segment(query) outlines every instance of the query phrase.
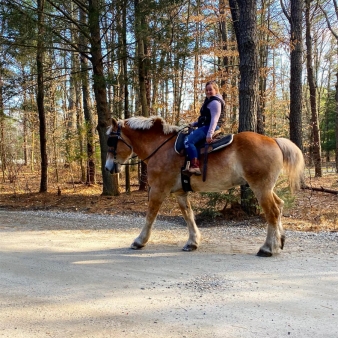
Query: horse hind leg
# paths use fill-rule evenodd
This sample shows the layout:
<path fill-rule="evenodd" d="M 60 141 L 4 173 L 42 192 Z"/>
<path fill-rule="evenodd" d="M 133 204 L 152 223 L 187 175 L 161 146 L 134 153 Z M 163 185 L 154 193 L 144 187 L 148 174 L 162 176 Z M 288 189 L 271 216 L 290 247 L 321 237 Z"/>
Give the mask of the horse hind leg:
<path fill-rule="evenodd" d="M 282 221 L 281 220 L 283 211 L 284 201 L 277 196 L 275 192 L 273 192 L 273 194 L 274 200 L 279 210 L 279 216 L 277 225 L 278 225 L 281 236 L 281 249 L 285 248 L 284 247 L 285 241 L 285 234 L 284 229 L 282 225 Z"/>
<path fill-rule="evenodd" d="M 187 242 L 182 249 L 184 251 L 192 251 L 197 249 L 199 245 L 201 239 L 201 235 L 199 230 L 195 222 L 193 210 L 192 211 L 191 205 L 188 198 L 188 194 L 186 193 L 177 193 L 176 198 L 180 207 L 183 216 L 187 224 L 188 229 L 189 233 L 189 237 Z"/>
<path fill-rule="evenodd" d="M 256 255 L 263 257 L 269 257 L 278 252 L 283 248 L 285 239 L 284 232 L 281 223 L 281 210 L 283 205 L 283 201 L 278 198 L 273 191 L 265 191 L 257 195 L 259 203 L 262 208 L 265 215 L 266 220 L 268 224 L 266 241 L 265 242 Z"/>

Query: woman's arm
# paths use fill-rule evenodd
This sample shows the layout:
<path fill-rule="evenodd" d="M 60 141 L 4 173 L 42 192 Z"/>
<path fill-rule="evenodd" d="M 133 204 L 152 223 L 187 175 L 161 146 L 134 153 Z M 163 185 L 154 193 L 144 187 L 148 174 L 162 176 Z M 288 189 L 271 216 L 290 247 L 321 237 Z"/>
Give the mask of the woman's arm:
<path fill-rule="evenodd" d="M 212 136 L 217 126 L 217 124 L 221 114 L 221 111 L 222 107 L 220 102 L 216 100 L 211 101 L 207 107 L 208 107 L 210 111 L 211 115 L 211 120 L 209 128 L 207 135 L 207 143 L 211 143 L 212 139 Z"/>

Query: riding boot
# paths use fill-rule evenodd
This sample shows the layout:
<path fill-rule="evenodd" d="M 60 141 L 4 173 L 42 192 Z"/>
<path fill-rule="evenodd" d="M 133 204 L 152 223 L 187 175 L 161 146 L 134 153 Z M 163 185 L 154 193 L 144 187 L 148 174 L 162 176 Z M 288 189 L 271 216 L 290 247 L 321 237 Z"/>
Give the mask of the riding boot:
<path fill-rule="evenodd" d="M 198 158 L 195 158 L 191 160 L 191 164 L 189 169 L 189 173 L 197 175 L 201 175 L 201 172 L 199 166 L 199 162 Z"/>

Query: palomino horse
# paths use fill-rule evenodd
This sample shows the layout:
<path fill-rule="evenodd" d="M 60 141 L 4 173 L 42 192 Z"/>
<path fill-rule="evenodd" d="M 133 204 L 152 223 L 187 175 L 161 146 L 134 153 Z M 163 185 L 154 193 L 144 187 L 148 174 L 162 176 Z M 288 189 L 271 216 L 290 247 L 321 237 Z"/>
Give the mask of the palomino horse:
<path fill-rule="evenodd" d="M 299 188 L 304 168 L 304 161 L 302 153 L 298 147 L 288 139 L 282 138 L 275 139 L 252 132 L 242 132 L 235 135 L 232 144 L 216 152 L 210 153 L 208 157 L 208 179 L 203 183 L 201 176 L 191 176 L 191 187 L 194 192 L 217 192 L 226 190 L 238 185 L 249 184 L 264 212 L 268 224 L 266 241 L 258 252 L 257 256 L 271 256 L 283 248 L 285 237 L 281 221 L 282 210 L 284 202 L 274 193 L 273 189 L 283 166 L 289 177 L 289 184 L 292 191 Z M 176 197 L 189 231 L 189 238 L 182 250 L 187 251 L 196 250 L 200 243 L 201 235 L 194 219 L 194 215 L 188 197 L 188 193 L 182 189 L 181 178 L 181 168 L 184 164 L 184 158 L 176 153 L 174 149 L 175 137 L 180 129 L 176 126 L 169 125 L 160 117 L 133 117 L 128 119 L 117 121 L 113 118 L 112 123 L 107 132 L 108 138 L 108 152 L 105 166 L 108 171 L 115 172 L 114 165 L 126 163 L 133 153 L 137 154 L 140 159 L 148 164 L 149 201 L 146 222 L 140 234 L 131 245 L 131 249 L 139 249 L 145 246 L 149 239 L 152 227 L 162 203 L 170 193 L 174 193 Z M 203 167 L 203 156 L 201 156 L 201 164 Z"/>

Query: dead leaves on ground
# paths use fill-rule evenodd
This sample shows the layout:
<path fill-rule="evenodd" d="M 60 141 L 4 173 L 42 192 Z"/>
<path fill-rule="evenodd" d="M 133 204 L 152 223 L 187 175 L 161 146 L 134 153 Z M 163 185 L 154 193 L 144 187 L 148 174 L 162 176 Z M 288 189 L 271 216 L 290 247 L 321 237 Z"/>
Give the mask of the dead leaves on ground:
<path fill-rule="evenodd" d="M 14 184 L 7 182 L 0 183 L 0 206 L 13 209 L 54 210 L 108 214 L 126 214 L 130 213 L 142 215 L 146 213 L 148 201 L 148 193 L 143 191 L 137 191 L 138 187 L 134 184 L 131 194 L 123 193 L 119 196 L 101 196 L 102 188 L 101 184 L 87 186 L 81 183 L 50 184 L 48 193 L 38 193 L 39 183 L 39 178 L 34 182 L 33 175 L 27 182 L 27 174 L 22 180 L 18 179 Z M 338 196 L 323 192 L 307 190 L 297 192 L 295 200 L 291 207 L 285 208 L 283 214 L 283 224 L 286 229 L 306 231 L 338 231 Z M 326 173 L 324 177 L 307 179 L 306 185 L 316 187 L 323 187 L 334 190 L 338 190 L 338 175 L 334 173 Z M 169 196 L 161 208 L 160 215 L 170 217 L 182 216 L 174 196 Z M 196 193 L 191 195 L 192 205 L 198 206 L 201 202 L 201 196 Z M 218 217 L 212 224 L 227 225 L 227 220 L 223 217 Z M 239 215 L 240 221 L 244 215 Z M 234 224 L 234 218 L 230 224 Z"/>

